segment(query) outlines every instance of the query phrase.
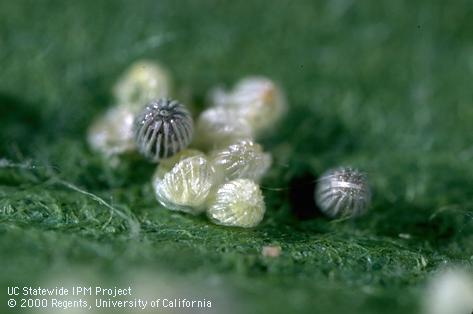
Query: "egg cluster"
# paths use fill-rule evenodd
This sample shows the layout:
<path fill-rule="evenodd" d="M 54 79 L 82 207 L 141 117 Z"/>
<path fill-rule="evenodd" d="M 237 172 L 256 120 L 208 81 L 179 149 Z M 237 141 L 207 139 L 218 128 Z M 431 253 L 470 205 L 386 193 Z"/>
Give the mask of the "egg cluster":
<path fill-rule="evenodd" d="M 220 225 L 244 227 L 253 227 L 260 223 L 265 213 L 265 204 L 259 183 L 271 166 L 272 157 L 255 141 L 255 137 L 267 130 L 276 123 L 285 109 L 285 103 L 281 92 L 277 86 L 267 78 L 252 78 L 243 80 L 244 84 L 238 83 L 234 90 L 229 92 L 219 91 L 219 97 L 211 96 L 211 106 L 200 114 L 196 124 L 196 133 L 192 144 L 196 149 L 185 149 L 170 158 L 161 160 L 153 177 L 153 185 L 158 201 L 168 209 L 195 214 L 206 212 L 211 221 Z M 257 121 L 264 116 L 273 122 L 262 126 Z M 244 98 L 244 90 L 248 91 Z"/>
<path fill-rule="evenodd" d="M 263 150 L 262 146 L 256 142 L 259 137 L 272 130 L 287 110 L 286 98 L 279 85 L 265 77 L 258 76 L 243 78 L 230 90 L 219 87 L 212 89 L 208 98 L 209 106 L 197 117 L 195 125 L 191 113 L 185 105 L 173 98 L 172 84 L 168 71 L 156 62 L 148 61 L 138 61 L 131 65 L 115 85 L 113 91 L 116 103 L 90 126 L 88 134 L 88 141 L 92 149 L 103 154 L 114 165 L 119 164 L 121 156 L 138 153 L 150 161 L 158 164 L 152 179 L 152 185 L 158 202 L 170 210 L 196 214 L 206 213 L 210 220 L 220 225 L 246 227 L 254 227 L 262 220 L 265 212 L 265 204 L 259 183 L 272 165 L 272 156 Z M 371 194 L 365 174 L 353 168 L 342 167 L 326 171 L 319 179 L 314 194 L 315 202 L 323 213 L 330 217 L 356 217 L 362 215 L 369 205 Z"/>
<path fill-rule="evenodd" d="M 152 61 L 143 60 L 134 63 L 130 67 L 118 81 L 115 86 L 113 92 L 116 104 L 94 121 L 88 131 L 87 138 L 89 145 L 93 150 L 102 154 L 108 158 L 116 165 L 119 161 L 118 155 L 130 154 L 136 151 L 136 145 L 134 139 L 134 123 L 136 115 L 142 110 L 143 106 L 152 100 L 168 97 L 171 93 L 171 80 L 167 70 L 159 64 Z"/>
<path fill-rule="evenodd" d="M 228 226 L 253 227 L 260 223 L 265 213 L 265 204 L 259 183 L 271 166 L 272 158 L 255 140 L 273 127 L 286 110 L 286 101 L 280 88 L 270 79 L 263 77 L 249 77 L 238 82 L 232 90 L 227 91 L 221 88 L 213 89 L 209 97 L 210 106 L 199 115 L 195 126 L 190 112 L 184 104 L 172 99 L 171 82 L 168 72 L 159 64 L 149 61 L 139 61 L 132 65 L 118 81 L 113 90 L 117 104 L 92 124 L 87 135 L 91 148 L 117 163 L 122 155 L 137 152 L 150 161 L 158 164 L 151 181 L 158 202 L 168 209 L 193 214 L 206 213 L 210 220 L 217 224 Z"/>
<path fill-rule="evenodd" d="M 197 145 L 204 149 L 214 149 L 231 144 L 237 140 L 244 139 L 249 139 L 253 140 L 273 128 L 277 122 L 287 110 L 287 103 L 284 95 L 278 85 L 268 78 L 256 76 L 242 79 L 235 86 L 232 90 L 227 91 L 220 87 L 213 89 L 210 94 L 209 99 L 211 105 L 207 110 L 203 111 L 197 121 L 197 128 L 196 133 L 197 141 Z"/>

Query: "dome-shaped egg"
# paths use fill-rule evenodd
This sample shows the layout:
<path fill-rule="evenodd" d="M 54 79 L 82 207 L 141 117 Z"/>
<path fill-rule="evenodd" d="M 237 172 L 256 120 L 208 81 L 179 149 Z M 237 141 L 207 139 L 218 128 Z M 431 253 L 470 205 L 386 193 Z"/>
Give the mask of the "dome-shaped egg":
<path fill-rule="evenodd" d="M 167 173 L 171 171 L 174 166 L 181 161 L 190 157 L 199 156 L 205 158 L 204 153 L 194 149 L 184 149 L 170 158 L 162 159 L 159 163 L 154 174 L 153 173 L 152 182 L 153 186 L 161 181 Z"/>
<path fill-rule="evenodd" d="M 172 171 L 167 172 L 161 180 L 154 180 L 154 187 L 158 201 L 164 206 L 171 210 L 183 211 L 188 213 L 197 214 L 204 211 L 207 199 L 214 183 L 214 172 L 212 167 L 205 157 L 198 155 L 181 160 L 170 170 Z"/>
<path fill-rule="evenodd" d="M 195 145 L 200 148 L 209 150 L 223 147 L 242 139 L 253 139 L 252 129 L 246 120 L 238 114 L 238 112 L 232 109 L 228 109 L 221 107 L 216 108 L 209 108 L 202 112 L 197 121 L 196 128 Z"/>
<path fill-rule="evenodd" d="M 118 155 L 134 151 L 136 148 L 133 138 L 133 128 L 134 114 L 128 107 L 122 106 L 115 106 L 112 107 L 96 120 L 92 124 L 88 130 L 87 139 L 90 146 L 93 150 L 101 153 L 106 156 Z"/>
<path fill-rule="evenodd" d="M 175 100 L 163 99 L 153 101 L 147 105 L 145 107 L 140 114 L 136 116 L 134 126 L 134 136 L 137 147 L 140 153 L 150 160 L 156 162 L 162 159 L 170 157 L 187 147 L 190 143 L 193 135 L 193 121 L 191 115 L 185 106 Z"/>
<path fill-rule="evenodd" d="M 148 60 L 141 60 L 135 62 L 128 68 L 115 85 L 113 91 L 115 97 L 119 104 L 123 104 L 129 106 L 132 110 L 136 111 L 141 109 L 143 105 L 155 99 L 170 97 L 171 87 L 171 81 L 169 73 L 163 66 L 156 62 Z"/>
<path fill-rule="evenodd" d="M 364 214 L 368 207 L 371 199 L 371 194 L 367 178 L 365 174 L 355 169 L 347 167 L 343 167 L 334 169 L 328 171 L 322 175 L 317 184 L 315 195 L 316 202 L 322 212 L 330 217 L 356 217 Z"/>
<path fill-rule="evenodd" d="M 248 228 L 257 226 L 264 217 L 265 209 L 265 202 L 261 191 L 258 185 L 253 181 L 246 179 L 238 179 L 226 183 L 220 186 L 214 194 L 209 197 L 209 203 L 207 213 L 208 217 L 215 223 L 220 225 L 242 227 Z"/>
<path fill-rule="evenodd" d="M 224 181 L 228 181 L 241 178 L 250 179 L 258 183 L 266 173 L 271 165 L 272 159 L 270 153 L 265 153 L 260 145 L 250 140 L 241 140 L 224 148 L 212 152 L 210 159 L 218 175 Z"/>
<path fill-rule="evenodd" d="M 216 106 L 221 106 L 225 108 L 236 110 L 240 116 L 246 120 L 252 129 L 255 136 L 261 134 L 275 126 L 276 124 L 287 110 L 287 101 L 280 87 L 274 82 L 268 78 L 259 76 L 245 78 L 239 81 L 231 91 L 227 92 L 221 89 L 215 89 L 210 96 L 212 103 Z"/>

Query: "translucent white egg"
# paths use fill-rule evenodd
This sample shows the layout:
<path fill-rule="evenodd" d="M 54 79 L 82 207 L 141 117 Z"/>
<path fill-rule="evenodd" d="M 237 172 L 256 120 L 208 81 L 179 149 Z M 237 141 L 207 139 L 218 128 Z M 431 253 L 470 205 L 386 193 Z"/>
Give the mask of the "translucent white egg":
<path fill-rule="evenodd" d="M 93 122 L 88 131 L 87 138 L 89 144 L 92 149 L 106 156 L 120 155 L 121 154 L 131 152 L 135 150 L 135 144 L 133 138 L 133 128 L 134 114 L 130 108 L 126 106 L 114 106 Z"/>
<path fill-rule="evenodd" d="M 205 158 L 204 153 L 194 149 L 184 149 L 175 155 L 169 158 L 163 159 L 160 161 L 152 178 L 152 182 L 153 186 L 154 186 L 160 182 L 168 172 L 170 172 L 175 165 L 181 161 L 190 157 L 199 156 Z"/>
<path fill-rule="evenodd" d="M 216 150 L 211 153 L 210 159 L 215 169 L 220 181 L 231 181 L 231 180 L 244 178 L 259 182 L 266 173 L 271 165 L 272 159 L 270 153 L 265 153 L 260 145 L 250 140 L 241 140 L 222 149 Z"/>
<path fill-rule="evenodd" d="M 247 120 L 256 136 L 274 127 L 287 110 L 287 103 L 286 98 L 280 87 L 270 79 L 260 76 L 254 76 L 245 78 L 239 81 L 229 93 L 221 89 L 214 89 L 211 95 L 211 102 L 216 106 L 220 106 L 237 110 L 238 114 Z"/>
<path fill-rule="evenodd" d="M 192 157 L 186 158 L 180 161 L 168 172 L 163 176 L 162 180 L 154 180 L 154 188 L 157 199 L 162 205 L 171 210 L 181 211 L 193 214 L 197 214 L 203 212 L 206 207 L 206 202 L 214 183 L 214 171 L 212 167 L 205 157 L 198 155 Z"/>
<path fill-rule="evenodd" d="M 265 202 L 261 191 L 258 185 L 253 181 L 246 179 L 237 179 L 226 183 L 220 186 L 209 198 L 209 206 L 207 212 L 208 217 L 215 223 L 220 225 L 242 227 L 248 228 L 257 226 L 263 219 L 265 211 Z"/>
<path fill-rule="evenodd" d="M 471 313 L 473 310 L 473 274 L 462 269 L 454 269 L 445 270 L 436 275 L 429 281 L 424 297 L 424 314 L 452 314 Z"/>
<path fill-rule="evenodd" d="M 201 113 L 196 124 L 196 131 L 194 145 L 202 149 L 209 150 L 215 149 L 227 146 L 239 140 L 246 139 L 252 139 L 253 135 L 252 130 L 246 119 L 240 116 L 236 110 L 220 107 L 206 109 L 206 110 Z"/>
<path fill-rule="evenodd" d="M 128 105 L 134 110 L 139 110 L 146 104 L 152 100 L 170 96 L 172 83 L 169 72 L 157 62 L 146 60 L 141 60 L 135 62 L 128 68 L 115 85 L 113 89 L 114 95 L 118 103 Z"/>

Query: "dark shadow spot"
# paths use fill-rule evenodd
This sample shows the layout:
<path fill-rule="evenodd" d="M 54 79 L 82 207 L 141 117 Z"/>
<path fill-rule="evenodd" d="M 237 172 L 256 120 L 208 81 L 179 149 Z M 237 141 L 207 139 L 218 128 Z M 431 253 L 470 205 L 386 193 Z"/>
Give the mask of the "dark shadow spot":
<path fill-rule="evenodd" d="M 304 220 L 313 218 L 322 215 L 320 211 L 317 207 L 315 202 L 314 195 L 317 180 L 315 176 L 309 172 L 305 172 L 292 178 L 290 182 L 289 193 L 289 198 L 291 206 L 291 210 L 294 215 L 299 219 Z"/>

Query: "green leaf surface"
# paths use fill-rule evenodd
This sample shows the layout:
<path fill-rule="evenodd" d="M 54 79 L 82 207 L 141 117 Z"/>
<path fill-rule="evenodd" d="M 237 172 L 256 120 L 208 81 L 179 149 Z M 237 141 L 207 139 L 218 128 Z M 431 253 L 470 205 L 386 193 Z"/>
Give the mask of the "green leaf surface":
<path fill-rule="evenodd" d="M 0 1 L 0 251 L 2 292 L 12 284 L 32 286 L 91 283 L 113 286 L 134 286 L 135 296 L 148 290 L 153 298 L 175 295 L 188 298 L 194 295 L 212 300 L 215 312 L 276 313 L 419 313 L 426 281 L 443 265 L 473 266 L 473 105 L 472 83 L 473 71 L 473 7 L 470 1 L 290 1 Z M 145 161 L 126 159 L 116 168 L 88 149 L 85 131 L 95 117 L 114 103 L 110 90 L 120 74 L 135 60 L 143 58 L 158 60 L 171 69 L 178 93 L 197 112 L 204 108 L 208 91 L 216 85 L 232 86 L 241 77 L 252 74 L 265 75 L 280 83 L 287 95 L 290 108 L 280 125 L 260 142 L 274 156 L 274 165 L 262 185 L 268 209 L 264 221 L 257 228 L 246 230 L 216 226 L 205 218 L 171 212 L 158 204 L 149 181 L 155 167 Z M 318 214 L 299 220 L 290 201 L 290 186 L 293 179 L 309 173 L 315 176 L 337 165 L 352 165 L 367 171 L 373 190 L 373 202 L 368 214 L 356 220 L 330 220 Z M 265 245 L 280 245 L 282 255 L 272 258 L 261 255 Z M 0 293 L 0 310 L 6 306 L 7 294 Z"/>

